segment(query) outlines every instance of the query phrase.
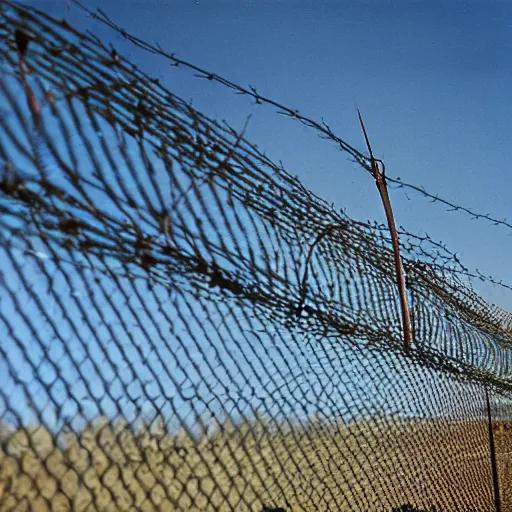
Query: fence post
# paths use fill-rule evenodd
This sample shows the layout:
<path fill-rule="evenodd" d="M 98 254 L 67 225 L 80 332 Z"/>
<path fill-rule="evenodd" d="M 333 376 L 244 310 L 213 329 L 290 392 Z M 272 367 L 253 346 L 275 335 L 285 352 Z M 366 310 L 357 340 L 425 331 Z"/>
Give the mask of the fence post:
<path fill-rule="evenodd" d="M 485 390 L 487 409 L 490 452 L 492 472 L 494 495 L 495 506 L 496 512 L 501 512 L 501 504 L 499 486 L 497 467 L 495 447 L 494 440 L 494 435 L 492 425 L 492 418 L 491 409 L 488 390 L 488 386 L 485 384 Z"/>

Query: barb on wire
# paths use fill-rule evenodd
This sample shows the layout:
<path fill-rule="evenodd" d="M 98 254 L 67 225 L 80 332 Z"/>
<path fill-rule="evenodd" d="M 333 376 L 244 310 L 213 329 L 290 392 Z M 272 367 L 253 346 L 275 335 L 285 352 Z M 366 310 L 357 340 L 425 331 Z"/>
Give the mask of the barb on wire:
<path fill-rule="evenodd" d="M 358 116 L 370 156 L 373 176 L 376 182 L 376 185 L 382 200 L 392 240 L 396 278 L 399 291 L 401 308 L 404 339 L 404 349 L 406 354 L 409 353 L 412 337 L 412 329 L 406 287 L 400 253 L 399 239 L 395 223 L 394 216 L 386 184 L 385 168 L 383 164 L 383 169 L 381 173 L 377 161 L 374 157 L 369 140 L 361 114 L 358 108 Z"/>
<path fill-rule="evenodd" d="M 512 229 L 512 223 L 507 221 L 506 219 L 498 219 L 487 214 L 483 214 L 476 212 L 470 208 L 457 205 L 450 201 L 442 198 L 437 194 L 433 194 L 427 191 L 422 187 L 409 183 L 404 182 L 399 178 L 393 178 L 387 177 L 387 181 L 396 184 L 396 188 L 408 188 L 420 193 L 426 198 L 431 200 L 431 202 L 438 202 L 450 208 L 446 211 L 459 211 L 471 216 L 471 220 L 486 220 L 493 223 L 492 225 L 506 227 Z"/>

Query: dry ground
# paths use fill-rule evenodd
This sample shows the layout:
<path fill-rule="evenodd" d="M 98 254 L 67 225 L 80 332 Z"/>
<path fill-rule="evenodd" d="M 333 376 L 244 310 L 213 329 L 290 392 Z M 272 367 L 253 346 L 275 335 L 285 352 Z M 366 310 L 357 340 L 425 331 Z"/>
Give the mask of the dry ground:
<path fill-rule="evenodd" d="M 246 421 L 237 427 L 227 423 L 215 433 L 195 440 L 184 432 L 172 435 L 160 428 L 129 429 L 124 422 L 111 423 L 100 418 L 79 433 L 60 434 L 57 444 L 44 427 L 13 431 L 3 427 L 0 439 L 0 512 L 45 511 L 65 512 L 122 511 L 260 511 L 264 510 L 321 511 L 389 511 L 408 502 L 420 510 L 465 511 L 483 512 L 493 510 L 487 429 L 485 422 L 450 422 L 435 420 L 394 420 L 381 418 L 344 424 L 313 421 L 302 427 L 281 427 L 262 420 Z M 502 491 L 503 511 L 512 510 L 512 431 L 498 428 L 495 434 Z"/>

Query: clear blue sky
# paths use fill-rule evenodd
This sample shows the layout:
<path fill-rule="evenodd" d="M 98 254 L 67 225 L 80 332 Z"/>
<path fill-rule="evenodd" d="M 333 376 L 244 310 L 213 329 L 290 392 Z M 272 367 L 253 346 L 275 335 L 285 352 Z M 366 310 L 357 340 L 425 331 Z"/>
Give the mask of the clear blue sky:
<path fill-rule="evenodd" d="M 238 0 L 181 0 L 172 2 L 88 0 L 88 8 L 99 6 L 117 23 L 140 38 L 160 44 L 166 50 L 242 85 L 253 85 L 261 93 L 318 120 L 324 118 L 338 135 L 364 152 L 365 146 L 357 118 L 357 106 L 362 110 L 376 156 L 384 159 L 389 174 L 419 185 L 454 202 L 500 218 L 509 217 L 511 169 L 508 156 L 512 127 L 512 66 L 512 2 L 350 2 Z M 252 114 L 246 137 L 260 146 L 273 161 L 281 160 L 288 171 L 299 176 L 307 187 L 357 219 L 385 221 L 381 203 L 373 180 L 332 144 L 318 138 L 315 133 L 263 106 L 253 106 L 250 101 L 221 86 L 195 78 L 187 71 L 170 67 L 164 59 L 140 51 L 72 5 L 68 13 L 65 0 L 27 2 L 82 29 L 88 29 L 116 47 L 123 54 L 149 74 L 160 78 L 167 88 L 186 99 L 192 99 L 195 107 L 214 118 L 225 119 L 235 128 L 241 129 L 248 114 Z M 469 266 L 512 284 L 509 257 L 512 231 L 449 212 L 411 192 L 391 191 L 397 222 L 410 231 L 444 241 Z M 488 300 L 512 311 L 512 294 L 493 287 L 479 288 Z"/>
<path fill-rule="evenodd" d="M 99 6 L 119 25 L 143 39 L 160 44 L 167 51 L 243 85 L 254 85 L 258 91 L 317 120 L 324 118 L 338 135 L 363 151 L 365 147 L 355 112 L 361 108 L 376 156 L 384 158 L 388 173 L 424 187 L 454 202 L 501 219 L 510 216 L 511 168 L 509 156 L 512 136 L 512 1 L 401 1 L 243 0 L 105 1 L 86 0 L 88 8 Z M 37 1 L 29 3 L 100 35 L 151 75 L 160 77 L 169 89 L 194 103 L 197 108 L 240 129 L 248 114 L 253 114 L 246 135 L 276 161 L 282 159 L 286 169 L 297 175 L 311 190 L 361 220 L 384 220 L 381 203 L 372 179 L 329 143 L 318 139 L 314 132 L 274 113 L 269 107 L 255 105 L 221 86 L 194 78 L 188 71 L 171 68 L 164 59 L 140 51 L 72 6 L 68 14 L 65 0 Z M 469 266 L 512 284 L 509 261 L 512 231 L 456 213 L 448 213 L 413 193 L 391 192 L 398 223 L 417 234 L 427 233 L 461 255 Z M 490 302 L 512 311 L 512 293 L 475 284 Z"/>

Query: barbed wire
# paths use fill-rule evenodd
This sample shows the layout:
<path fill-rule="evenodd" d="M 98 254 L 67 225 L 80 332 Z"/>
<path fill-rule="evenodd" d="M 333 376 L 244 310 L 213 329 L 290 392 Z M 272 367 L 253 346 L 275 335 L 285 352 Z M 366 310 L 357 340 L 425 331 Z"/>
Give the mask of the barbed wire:
<path fill-rule="evenodd" d="M 250 86 L 246 88 L 219 75 L 206 70 L 178 57 L 173 53 L 168 53 L 158 45 L 153 45 L 137 37 L 115 24 L 102 10 L 98 8 L 97 14 L 86 7 L 77 0 L 72 1 L 86 12 L 89 16 L 105 24 L 119 33 L 127 40 L 147 51 L 164 57 L 175 63 L 175 67 L 181 66 L 197 72 L 194 76 L 216 82 L 236 91 L 240 94 L 250 96 L 255 100 L 255 104 L 267 104 L 279 109 L 278 113 L 297 120 L 302 124 L 318 131 L 322 138 L 334 141 L 342 150 L 346 152 L 367 171 L 372 174 L 371 162 L 368 156 L 362 153 L 334 133 L 328 124 L 323 121 L 319 123 L 299 113 L 298 109 L 292 109 L 270 98 L 260 95 L 254 87 Z M 486 220 L 497 226 L 504 226 L 512 229 L 512 224 L 505 219 L 498 219 L 487 214 L 481 214 L 470 208 L 457 205 L 453 202 L 427 191 L 424 187 L 402 181 L 401 178 L 394 178 L 386 174 L 386 181 L 394 184 L 396 189 L 408 188 L 421 194 L 426 198 L 449 207 L 449 211 L 461 211 L 471 216 L 472 220 Z M 481 272 L 477 268 L 473 273 L 461 264 L 458 254 L 452 253 L 454 262 L 462 267 L 457 271 L 460 275 L 498 286 L 512 292 L 512 285 Z M 430 238 L 427 233 L 424 237 L 413 234 L 402 229 L 398 234 L 430 242 L 439 247 L 443 246 Z M 387 225 L 382 228 L 388 230 Z"/>
<path fill-rule="evenodd" d="M 108 26 L 120 34 L 128 41 L 149 52 L 163 57 L 173 62 L 173 66 L 186 68 L 196 72 L 195 77 L 219 83 L 235 91 L 239 94 L 249 96 L 254 100 L 256 105 L 267 104 L 275 108 L 279 114 L 295 119 L 305 126 L 316 130 L 322 138 L 335 142 L 341 150 L 347 153 L 368 172 L 372 173 L 370 157 L 363 153 L 335 134 L 327 123 L 323 120 L 319 122 L 301 114 L 298 109 L 290 108 L 275 100 L 260 94 L 253 86 L 244 87 L 216 73 L 204 69 L 177 56 L 164 50 L 158 43 L 154 45 L 141 39 L 119 26 L 99 8 L 95 12 L 89 9 L 77 0 L 71 0 L 92 18 Z M 458 205 L 451 201 L 443 198 L 438 194 L 427 191 L 424 187 L 403 181 L 399 178 L 395 178 L 386 174 L 386 181 L 395 184 L 397 189 L 411 189 L 433 202 L 437 202 L 449 207 L 449 211 L 458 211 L 471 216 L 472 220 L 485 220 L 491 222 L 493 226 L 502 226 L 512 229 L 512 223 L 504 219 L 499 219 L 488 214 L 479 213 L 475 209 Z"/>
<path fill-rule="evenodd" d="M 127 133 L 137 138 L 150 136 L 154 138 L 156 155 L 165 158 L 163 133 L 169 134 L 187 149 L 185 155 L 195 163 L 189 172 L 197 173 L 197 162 L 205 162 L 205 158 L 219 160 L 214 171 L 194 180 L 186 187 L 177 186 L 175 190 L 182 190 L 174 199 L 174 205 L 190 209 L 189 194 L 197 195 L 203 188 L 205 193 L 212 185 L 216 177 L 221 178 L 220 184 L 234 197 L 239 198 L 247 208 L 254 209 L 276 228 L 279 224 L 288 236 L 297 237 L 296 226 L 292 228 L 282 215 L 297 219 L 304 236 L 314 238 L 328 225 L 338 225 L 345 228 L 329 239 L 336 244 L 337 237 L 349 234 L 367 247 L 375 247 L 366 256 L 375 267 L 393 275 L 393 258 L 389 248 L 389 230 L 376 223 L 372 226 L 349 220 L 308 191 L 281 167 L 275 165 L 237 132 L 224 125 L 222 129 L 233 141 L 206 142 L 213 134 L 212 129 L 219 130 L 222 125 L 215 123 L 209 128 L 201 128 L 197 135 L 185 134 L 179 122 L 170 131 L 161 124 L 164 118 L 170 119 L 167 110 L 150 99 L 160 97 L 165 102 L 193 115 L 191 127 L 197 131 L 200 127 L 199 120 L 203 118 L 187 104 L 172 95 L 158 83 L 151 79 L 95 40 L 95 45 L 103 52 L 110 55 L 108 59 L 103 58 L 101 71 L 106 81 L 108 72 L 114 81 L 109 90 L 104 83 L 94 82 L 87 84 L 88 76 L 77 74 L 75 84 L 70 84 L 71 76 L 66 77 L 65 88 L 55 80 L 49 65 L 39 59 L 38 74 L 58 87 L 52 92 L 56 102 L 61 96 L 59 88 L 64 92 L 62 99 L 79 99 L 109 119 L 115 118 Z M 509 314 L 495 307 L 491 309 L 458 279 L 456 275 L 486 279 L 481 273 L 468 271 L 456 254 L 450 253 L 443 244 L 432 241 L 428 235 L 423 236 L 411 235 L 400 227 L 403 238 L 404 264 L 408 268 L 407 282 L 414 287 L 416 280 L 435 287 L 447 302 L 472 304 L 476 299 L 480 306 L 471 313 L 472 322 L 479 316 L 481 325 L 487 325 L 489 317 L 497 325 L 508 325 Z M 138 215 L 144 215 L 147 226 L 170 234 L 166 210 L 156 184 L 151 185 L 159 198 L 161 213 L 152 205 L 146 192 L 138 185 L 147 208 L 149 216 L 137 207 Z M 135 246 L 135 255 L 147 270 L 158 261 L 147 249 L 155 244 L 155 240 L 143 235 L 139 227 L 131 241 Z M 286 187 L 272 185 L 274 193 L 270 193 L 268 177 L 263 182 L 259 170 L 248 168 L 246 158 L 241 151 L 270 168 Z M 135 226 L 133 210 L 135 204 L 132 195 L 127 191 L 120 197 L 107 188 L 108 196 L 129 219 L 129 223 Z M 181 230 L 183 239 L 189 245 L 200 268 L 212 271 L 185 227 L 187 223 L 183 218 L 174 230 Z M 80 176 L 81 186 L 74 173 L 66 171 L 77 187 L 87 186 L 101 190 L 106 185 L 96 182 L 105 179 L 97 161 L 94 180 Z M 77 50 L 48 46 L 46 50 L 51 58 L 73 59 Z M 240 291 L 244 285 L 229 284 L 233 279 L 224 280 L 213 270 L 212 281 Z M 122 104 L 125 111 L 132 110 L 133 116 L 127 116 L 125 112 L 114 112 L 110 103 L 114 100 Z M 98 245 L 99 249 L 114 254 L 112 242 L 105 240 Z M 44 135 L 50 153 L 57 157 L 58 152 L 48 135 Z M 311 224 L 310 214 L 316 210 L 320 212 L 321 224 Z M 90 208 L 93 203 L 88 195 L 84 195 L 82 208 Z M 221 243 L 216 247 L 212 246 L 212 252 L 226 251 Z M 302 301 L 299 272 L 296 292 Z M 239 174 L 232 165 L 242 165 L 245 173 Z M 120 71 L 132 77 L 121 83 Z M 93 51 L 91 44 L 82 38 L 85 49 Z M 232 265 L 236 260 L 237 255 L 227 255 Z M 48 45 L 40 36 L 35 36 L 39 44 Z M 33 68 L 36 63 L 28 57 L 26 62 Z M 121 142 L 119 146 L 124 154 L 125 143 Z M 125 94 L 138 94 L 128 100 Z M 8 125 L 3 125 L 7 134 L 11 131 Z M 23 189 L 16 189 L 16 194 L 25 193 Z M 287 196 L 295 201 L 296 205 L 288 202 Z M 132 257 L 128 252 L 120 260 Z M 151 160 L 144 156 L 144 160 L 148 166 Z M 64 28 L 72 33 L 72 29 L 63 24 Z M 73 115 L 78 124 L 78 114 Z M 139 183 L 132 168 L 134 179 Z M 285 190 L 290 186 L 293 193 Z M 137 88 L 127 89 L 132 84 Z M 289 307 L 295 311 L 297 305 Z M 129 163 L 126 154 L 123 159 Z M 262 253 L 267 261 L 269 256 Z M 10 93 L 4 88 L 5 95 Z M 12 95 L 9 100 L 14 103 Z"/>
<path fill-rule="evenodd" d="M 309 191 L 281 165 L 275 164 L 237 130 L 209 118 L 95 39 L 32 8 L 4 0 L 0 5 L 0 165 L 0 331 L 0 369 L 5 371 L 5 386 L 0 387 L 0 509 L 13 510 L 23 502 L 42 509 L 222 511 L 357 510 L 409 510 L 414 509 L 483 510 L 490 507 L 489 444 L 482 422 L 484 385 L 489 387 L 498 419 L 512 399 L 512 320 L 509 314 L 488 304 L 464 283 L 465 266 L 444 244 L 403 231 L 402 252 L 414 338 L 410 354 L 404 358 L 389 230 L 384 225 L 358 222 Z M 21 51 L 17 30 L 28 36 L 28 50 Z M 502 466 L 495 472 L 507 482 L 508 470 Z"/>
<path fill-rule="evenodd" d="M 370 158 L 336 135 L 324 121 L 320 123 L 300 114 L 298 110 L 286 106 L 270 98 L 260 95 L 254 87 L 245 88 L 215 73 L 208 71 L 185 60 L 177 57 L 174 53 L 168 53 L 157 44 L 153 45 L 128 32 L 116 24 L 98 7 L 97 13 L 89 9 L 77 0 L 71 0 L 75 4 L 92 18 L 97 20 L 121 34 L 127 40 L 147 51 L 164 57 L 173 62 L 175 67 L 182 66 L 198 73 L 194 76 L 217 82 L 243 95 L 247 95 L 253 98 L 256 104 L 267 104 L 279 109 L 278 113 L 297 120 L 304 125 L 318 131 L 322 138 L 334 141 L 342 150 L 346 152 L 372 176 L 372 171 Z M 461 211 L 471 216 L 473 220 L 486 220 L 496 225 L 512 228 L 512 224 L 503 219 L 498 219 L 486 214 L 477 213 L 473 209 L 460 206 L 435 194 L 428 192 L 424 187 L 405 182 L 398 178 L 394 178 L 386 174 L 385 180 L 395 185 L 394 189 L 408 188 L 418 192 L 433 202 L 440 202 L 451 209 L 447 211 Z M 482 282 L 487 282 L 512 292 L 512 285 L 481 272 L 477 269 L 472 272 L 462 264 L 457 253 L 451 253 L 454 262 L 459 268 L 456 272 L 469 278 L 477 279 Z M 402 228 L 398 233 L 405 236 L 428 242 L 435 246 L 446 249 L 445 245 L 430 238 L 427 233 L 423 236 L 410 233 Z M 116 59 L 123 58 L 113 49 L 112 54 Z M 387 226 L 380 225 L 379 229 L 389 230 Z M 90 37 L 96 37 L 92 33 Z M 102 44 L 98 39 L 97 43 Z"/>

